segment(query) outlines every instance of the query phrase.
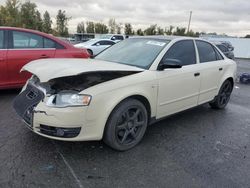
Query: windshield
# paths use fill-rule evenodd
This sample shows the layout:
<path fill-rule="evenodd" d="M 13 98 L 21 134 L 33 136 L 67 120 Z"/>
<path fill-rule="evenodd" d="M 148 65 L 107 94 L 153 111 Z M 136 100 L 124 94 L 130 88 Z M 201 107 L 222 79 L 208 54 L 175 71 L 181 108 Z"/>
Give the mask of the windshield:
<path fill-rule="evenodd" d="M 101 53 L 97 56 L 96 55 L 95 59 L 113 62 L 139 67 L 144 69 L 148 69 L 159 54 L 170 41 L 169 40 L 157 39 L 135 38 L 133 39 L 127 39 L 114 45 Z"/>

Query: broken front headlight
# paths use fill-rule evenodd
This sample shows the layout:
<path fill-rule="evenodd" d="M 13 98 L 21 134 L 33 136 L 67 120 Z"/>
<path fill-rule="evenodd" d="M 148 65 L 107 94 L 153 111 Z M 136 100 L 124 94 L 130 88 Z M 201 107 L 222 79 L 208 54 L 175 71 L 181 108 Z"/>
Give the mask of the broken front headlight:
<path fill-rule="evenodd" d="M 69 93 L 63 92 L 61 93 L 60 93 L 50 96 L 48 100 L 47 101 L 47 106 L 54 107 L 61 107 L 78 106 L 87 106 L 89 105 L 91 100 L 91 96 L 89 95 L 84 95 L 76 93 Z"/>

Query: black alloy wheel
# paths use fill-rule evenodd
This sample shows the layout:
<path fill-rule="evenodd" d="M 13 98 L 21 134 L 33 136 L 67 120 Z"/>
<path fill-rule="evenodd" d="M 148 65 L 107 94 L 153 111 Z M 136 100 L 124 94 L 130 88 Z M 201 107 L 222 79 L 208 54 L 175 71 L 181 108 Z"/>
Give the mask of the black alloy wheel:
<path fill-rule="evenodd" d="M 225 108 L 228 103 L 230 99 L 231 94 L 233 89 L 233 87 L 232 83 L 228 80 L 226 80 L 222 85 L 220 89 L 219 93 L 216 97 L 216 98 L 213 102 L 209 103 L 211 107 L 217 109 L 221 109 Z"/>
<path fill-rule="evenodd" d="M 118 105 L 113 111 L 106 126 L 104 137 L 104 142 L 112 148 L 120 151 L 124 151 L 130 149 L 139 143 L 143 137 L 145 133 L 147 127 L 148 121 L 148 116 L 147 111 L 144 105 L 139 101 L 135 99 L 127 99 Z"/>

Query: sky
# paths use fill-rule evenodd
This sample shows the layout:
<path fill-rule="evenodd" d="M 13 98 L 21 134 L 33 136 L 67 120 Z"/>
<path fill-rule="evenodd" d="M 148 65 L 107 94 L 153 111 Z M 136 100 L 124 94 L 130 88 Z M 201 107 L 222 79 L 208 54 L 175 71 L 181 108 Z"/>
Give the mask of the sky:
<path fill-rule="evenodd" d="M 69 24 L 69 29 L 71 33 L 75 33 L 77 24 L 82 21 L 97 21 L 107 24 L 110 18 L 115 18 L 117 23 L 131 23 L 134 29 L 140 28 L 144 29 L 153 24 L 156 24 L 162 27 L 169 27 L 170 25 L 182 27 L 187 27 L 189 18 L 190 10 L 192 13 L 191 29 L 195 31 L 214 32 L 221 34 L 225 33 L 229 35 L 238 36 L 244 36 L 250 33 L 250 0 L 169 0 L 92 0 L 30 0 L 36 3 L 40 12 L 47 10 L 54 19 L 59 9 L 65 10 L 67 15 L 71 17 Z M 0 0 L 0 5 L 5 3 L 5 0 Z"/>

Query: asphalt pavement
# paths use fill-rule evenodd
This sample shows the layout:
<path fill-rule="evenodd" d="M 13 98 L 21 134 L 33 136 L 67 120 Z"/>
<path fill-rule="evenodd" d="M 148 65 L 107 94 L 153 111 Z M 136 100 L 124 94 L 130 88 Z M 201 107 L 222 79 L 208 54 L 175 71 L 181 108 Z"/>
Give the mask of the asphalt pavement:
<path fill-rule="evenodd" d="M 0 187 L 6 188 L 11 187 L 32 187 L 36 188 L 43 187 L 77 188 L 88 187 L 106 188 L 119 187 L 123 188 L 144 187 L 154 188 L 159 187 L 219 187 L 250 187 L 250 86 L 237 83 L 233 92 L 230 103 L 225 110 L 213 110 L 207 105 L 203 105 L 176 115 L 172 116 L 149 127 L 143 140 L 137 147 L 126 152 L 117 152 L 109 148 L 102 142 L 68 142 L 54 141 L 37 135 L 28 130 L 20 119 L 14 112 L 11 105 L 14 97 L 18 94 L 19 90 L 0 91 Z M 238 60 L 238 73 L 250 72 L 250 61 L 244 60 Z"/>

